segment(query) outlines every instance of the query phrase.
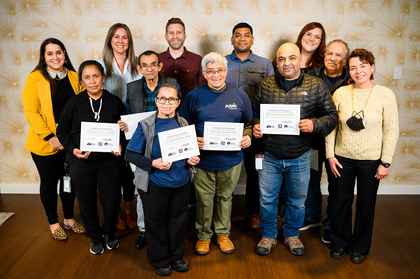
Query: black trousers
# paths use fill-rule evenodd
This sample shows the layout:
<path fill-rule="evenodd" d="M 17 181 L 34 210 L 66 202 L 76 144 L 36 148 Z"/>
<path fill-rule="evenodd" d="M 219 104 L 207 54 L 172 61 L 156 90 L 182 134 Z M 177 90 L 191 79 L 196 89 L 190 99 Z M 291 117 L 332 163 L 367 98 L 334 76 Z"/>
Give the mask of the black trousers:
<path fill-rule="evenodd" d="M 107 235 L 112 239 L 115 234 L 115 227 L 119 210 L 119 205 L 121 197 L 120 184 L 120 172 L 119 163 L 117 158 L 112 158 L 103 160 L 84 160 L 74 159 L 70 165 L 70 173 L 76 192 L 79 202 L 81 216 L 85 226 L 88 236 L 94 241 L 103 241 L 103 234 Z M 103 212 L 103 226 L 100 226 L 97 208 L 97 194 L 98 192 Z"/>
<path fill-rule="evenodd" d="M 178 188 L 174 188 L 160 187 L 149 180 L 149 191 L 141 193 L 141 197 L 144 204 L 145 221 L 147 245 L 147 252 L 150 262 L 155 268 L 167 266 L 174 261 L 183 258 L 184 252 L 184 241 L 186 237 L 186 227 L 188 216 L 188 209 L 189 193 L 191 186 L 188 184 Z"/>
<path fill-rule="evenodd" d="M 371 245 L 376 199 L 379 182 L 375 177 L 376 172 L 379 165 L 379 160 L 356 160 L 335 156 L 344 168 L 341 171 L 341 177 L 335 178 L 334 186 L 331 190 L 330 210 L 329 215 L 332 232 L 331 236 L 333 248 L 343 248 L 347 249 L 351 252 L 355 252 L 368 255 Z M 352 207 L 354 195 L 355 180 L 357 179 L 356 213 L 354 227 L 352 229 Z"/>
<path fill-rule="evenodd" d="M 40 197 L 50 225 L 58 222 L 57 209 L 57 185 L 60 180 L 59 194 L 61 199 L 64 217 L 65 219 L 69 219 L 73 218 L 74 201 L 75 197 L 74 192 L 68 193 L 64 192 L 63 187 L 64 164 L 65 158 L 64 152 L 60 152 L 55 155 L 41 156 L 31 153 L 34 162 L 38 171 L 40 178 Z"/>
<path fill-rule="evenodd" d="M 130 202 L 134 200 L 135 194 L 135 186 L 133 182 L 134 176 L 134 175 L 128 162 L 125 161 L 123 157 L 119 158 L 121 178 L 120 181 L 122 187 L 123 193 L 123 201 L 128 202 Z"/>
<path fill-rule="evenodd" d="M 262 141 L 254 138 L 252 138 L 252 145 L 248 148 L 244 150 L 244 164 L 246 172 L 246 189 L 245 198 L 246 214 L 251 215 L 259 213 L 259 186 L 258 173 L 255 167 L 255 155 L 259 153 L 263 153 Z"/>

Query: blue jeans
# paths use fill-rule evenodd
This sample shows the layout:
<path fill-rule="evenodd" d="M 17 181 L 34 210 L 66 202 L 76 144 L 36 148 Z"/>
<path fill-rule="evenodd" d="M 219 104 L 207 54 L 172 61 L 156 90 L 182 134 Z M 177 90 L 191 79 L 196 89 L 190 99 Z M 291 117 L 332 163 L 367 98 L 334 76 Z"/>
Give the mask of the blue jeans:
<path fill-rule="evenodd" d="M 309 151 L 296 158 L 290 159 L 278 159 L 267 152 L 264 154 L 263 169 L 259 171 L 260 201 L 260 209 L 262 236 L 277 239 L 277 225 L 278 197 L 282 186 L 285 186 L 285 221 L 283 229 L 284 237 L 299 236 L 298 229 L 303 225 L 305 214 L 305 202 L 308 190 L 308 186 L 310 174 L 310 151 Z M 281 185 L 284 180 L 285 185 Z"/>

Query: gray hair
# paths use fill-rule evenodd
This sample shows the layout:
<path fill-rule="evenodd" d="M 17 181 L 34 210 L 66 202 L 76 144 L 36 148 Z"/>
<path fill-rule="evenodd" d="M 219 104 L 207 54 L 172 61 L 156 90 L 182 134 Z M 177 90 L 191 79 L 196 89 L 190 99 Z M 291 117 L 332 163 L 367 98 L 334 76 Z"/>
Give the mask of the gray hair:
<path fill-rule="evenodd" d="M 350 50 L 348 45 L 344 40 L 340 39 L 335 39 L 331 41 L 326 45 L 325 52 L 329 46 L 334 43 L 340 43 L 344 46 L 346 50 L 345 59 L 347 59 L 350 54 Z"/>
<path fill-rule="evenodd" d="M 216 52 L 210 52 L 204 56 L 201 62 L 201 64 L 202 72 L 206 72 L 208 64 L 222 64 L 227 70 L 227 59 L 223 56 L 220 54 Z"/>

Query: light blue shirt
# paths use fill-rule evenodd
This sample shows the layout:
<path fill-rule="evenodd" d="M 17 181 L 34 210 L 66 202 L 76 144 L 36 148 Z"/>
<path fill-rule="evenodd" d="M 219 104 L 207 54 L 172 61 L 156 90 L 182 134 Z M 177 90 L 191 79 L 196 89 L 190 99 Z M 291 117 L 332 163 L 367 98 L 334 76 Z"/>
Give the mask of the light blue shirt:
<path fill-rule="evenodd" d="M 266 58 L 257 55 L 251 52 L 249 56 L 246 60 L 242 61 L 237 57 L 234 51 L 232 53 L 226 56 L 228 63 L 228 72 L 226 81 L 228 85 L 243 89 L 248 95 L 251 99 L 256 95 L 260 82 L 266 77 L 274 74 L 273 66 L 271 61 Z"/>

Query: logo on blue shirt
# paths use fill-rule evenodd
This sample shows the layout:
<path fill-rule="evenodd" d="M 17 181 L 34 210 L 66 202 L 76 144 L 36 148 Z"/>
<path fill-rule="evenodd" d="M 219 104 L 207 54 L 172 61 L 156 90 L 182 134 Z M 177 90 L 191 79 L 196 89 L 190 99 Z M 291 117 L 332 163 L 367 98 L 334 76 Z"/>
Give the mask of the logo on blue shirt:
<path fill-rule="evenodd" d="M 237 110 L 238 108 L 237 104 L 234 102 L 231 104 L 226 104 L 225 107 L 226 108 L 230 110 Z"/>

